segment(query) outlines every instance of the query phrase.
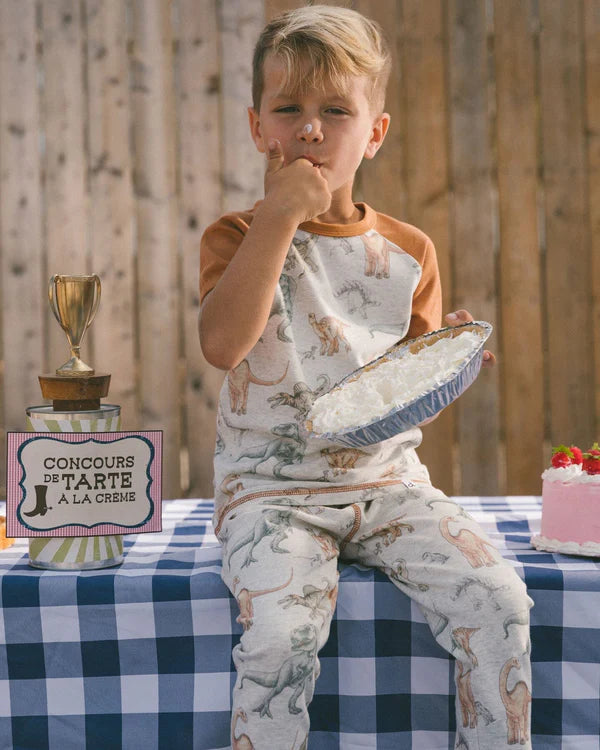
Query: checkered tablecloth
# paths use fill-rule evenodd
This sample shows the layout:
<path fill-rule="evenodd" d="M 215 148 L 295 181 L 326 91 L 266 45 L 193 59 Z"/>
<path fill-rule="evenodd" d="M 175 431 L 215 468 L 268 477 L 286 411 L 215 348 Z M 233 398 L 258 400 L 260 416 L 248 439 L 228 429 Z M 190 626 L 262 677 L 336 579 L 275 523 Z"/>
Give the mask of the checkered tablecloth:
<path fill-rule="evenodd" d="M 118 568 L 80 572 L 39 571 L 28 567 L 25 539 L 0 554 L 0 748 L 24 750 L 154 750 L 215 750 L 229 747 L 230 694 L 235 678 L 230 649 L 238 642 L 237 606 L 220 579 L 221 555 L 210 524 L 211 502 L 200 500 L 178 500 L 164 503 L 162 533 L 125 537 L 126 561 Z M 406 749 L 443 750 L 453 747 L 454 723 L 453 660 L 436 644 L 418 608 L 379 572 L 352 565 L 342 566 L 337 609 L 328 643 L 320 654 L 322 669 L 311 708 L 310 750 Z M 530 534 L 539 530 L 540 499 L 532 497 L 464 498 L 457 499 L 484 527 L 524 579 L 536 606 L 532 609 L 533 679 L 533 745 L 536 750 L 600 750 L 600 560 L 537 552 L 529 546 Z"/>

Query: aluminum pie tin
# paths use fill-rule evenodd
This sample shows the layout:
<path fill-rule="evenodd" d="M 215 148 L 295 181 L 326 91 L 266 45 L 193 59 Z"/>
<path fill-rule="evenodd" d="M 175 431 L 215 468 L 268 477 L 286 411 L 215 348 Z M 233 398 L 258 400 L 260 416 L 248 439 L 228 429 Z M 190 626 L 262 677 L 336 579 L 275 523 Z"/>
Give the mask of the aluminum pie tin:
<path fill-rule="evenodd" d="M 409 354 L 413 354 L 443 338 L 452 338 L 466 331 L 471 331 L 479 335 L 481 339 L 480 345 L 464 360 L 450 376 L 419 396 L 407 403 L 393 408 L 387 413 L 364 425 L 346 428 L 337 432 L 317 433 L 313 432 L 310 420 L 306 422 L 310 437 L 329 440 L 352 447 L 366 446 L 387 440 L 402 432 L 412 428 L 437 414 L 460 396 L 475 380 L 481 368 L 484 344 L 493 331 L 492 325 L 484 321 L 476 321 L 453 327 L 446 327 L 395 345 L 381 356 L 349 374 L 330 389 L 330 391 L 341 388 L 345 384 L 358 378 L 363 373 L 391 360 L 399 359 Z"/>

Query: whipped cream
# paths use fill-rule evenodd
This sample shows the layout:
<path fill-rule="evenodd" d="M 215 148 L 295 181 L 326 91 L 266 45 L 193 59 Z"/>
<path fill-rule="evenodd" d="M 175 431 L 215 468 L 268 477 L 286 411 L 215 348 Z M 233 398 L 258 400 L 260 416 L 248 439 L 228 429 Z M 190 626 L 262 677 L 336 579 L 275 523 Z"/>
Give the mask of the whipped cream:
<path fill-rule="evenodd" d="M 542 474 L 542 479 L 549 482 L 580 483 L 596 483 L 600 484 L 600 474 L 592 475 L 583 471 L 581 465 L 577 464 L 572 464 L 565 467 L 561 467 L 557 468 L 551 467 L 545 470 Z"/>
<path fill-rule="evenodd" d="M 338 431 L 370 423 L 394 409 L 400 407 L 433 390 L 449 379 L 475 352 L 481 345 L 482 337 L 473 331 L 465 331 L 455 336 L 441 338 L 414 354 L 408 353 L 399 358 L 385 361 L 361 373 L 356 379 L 330 391 L 316 400 L 308 417 L 312 422 L 312 430 L 318 434 Z"/>

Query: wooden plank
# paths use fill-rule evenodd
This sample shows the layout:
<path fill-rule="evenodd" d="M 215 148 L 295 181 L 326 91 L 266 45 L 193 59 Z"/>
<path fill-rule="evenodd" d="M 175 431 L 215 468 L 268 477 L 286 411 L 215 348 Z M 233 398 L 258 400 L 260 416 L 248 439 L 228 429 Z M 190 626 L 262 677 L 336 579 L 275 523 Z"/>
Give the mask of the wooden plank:
<path fill-rule="evenodd" d="M 82 57 L 83 42 L 80 4 L 78 0 L 57 0 L 51 3 L 41 3 L 43 51 L 43 126 L 45 137 L 45 173 L 44 192 L 47 274 L 83 274 L 89 272 L 87 239 L 88 197 L 86 182 L 86 159 L 84 146 L 85 106 Z M 66 336 L 51 314 L 49 307 L 45 305 L 48 329 L 49 367 L 53 371 L 70 357 Z M 81 358 L 86 359 L 90 341 L 84 339 Z"/>
<path fill-rule="evenodd" d="M 497 107 L 497 143 L 500 238 L 501 350 L 500 367 L 503 397 L 503 428 L 506 444 L 507 494 L 540 494 L 540 476 L 548 456 L 544 457 L 543 351 L 541 309 L 541 259 L 537 220 L 537 181 L 538 161 L 535 54 L 530 4 L 517 0 L 505 0 L 494 5 L 496 93 Z"/>
<path fill-rule="evenodd" d="M 93 353 L 91 362 L 97 370 L 112 373 L 108 402 L 121 404 L 123 428 L 134 429 L 139 420 L 136 411 L 135 319 L 136 292 L 133 224 L 131 220 L 134 210 L 130 145 L 130 112 L 126 9 L 121 0 L 86 0 L 87 37 L 87 73 L 89 126 L 90 251 L 92 260 L 90 269 L 101 277 L 102 298 L 97 317 L 90 330 Z"/>
<path fill-rule="evenodd" d="M 582 22 L 579 3 L 556 3 L 551 0 L 539 0 L 540 17 L 542 148 L 544 175 L 546 242 L 546 270 L 545 277 L 549 388 L 549 401 L 552 406 L 550 432 L 551 444 L 574 442 L 588 446 L 595 437 L 593 407 L 594 395 L 589 333 L 592 325 L 591 282 L 591 259 L 589 233 L 589 212 L 587 208 L 583 113 Z"/>
<path fill-rule="evenodd" d="M 395 33 L 400 21 L 400 5 L 394 0 L 358 0 L 355 4 L 356 10 L 380 24 L 383 29 L 392 53 L 392 67 L 386 94 L 385 110 L 391 115 L 390 128 L 383 144 L 374 160 L 364 160 L 357 173 L 354 195 L 355 200 L 363 200 L 379 211 L 398 218 L 404 217 L 406 210 L 406 190 L 404 168 L 404 157 L 405 119 L 401 73 L 401 37 Z"/>
<path fill-rule="evenodd" d="M 42 402 L 37 377 L 44 370 L 43 317 L 45 282 L 42 277 L 41 202 L 39 138 L 39 103 L 37 91 L 37 36 L 34 0 L 9 0 L 0 4 L 0 134 L 0 194 L 0 214 L 2 349 L 2 418 L 0 432 L 0 456 L 5 457 L 5 430 L 23 430 L 25 426 L 25 408 Z M 0 486 L 5 487 L 5 460 L 0 460 Z"/>
<path fill-rule="evenodd" d="M 249 208 L 265 194 L 263 185 L 265 164 L 264 156 L 258 153 L 250 135 L 246 111 L 252 102 L 251 92 L 252 60 L 255 43 L 264 25 L 264 13 L 263 0 L 230 0 L 218 4 L 218 21 L 222 82 L 221 100 L 223 153 L 222 177 L 223 183 L 223 210 L 237 210 Z"/>
<path fill-rule="evenodd" d="M 183 306 L 184 346 L 186 367 L 184 400 L 185 408 L 185 441 L 189 457 L 189 495 L 196 497 L 212 497 L 213 460 L 216 434 L 216 407 L 224 373 L 209 365 L 202 355 L 198 337 L 199 290 L 198 286 L 200 238 L 205 228 L 222 214 L 221 162 L 220 73 L 218 46 L 216 0 L 178 0 L 178 56 L 177 60 L 179 109 L 181 194 L 180 229 L 183 263 Z"/>
<path fill-rule="evenodd" d="M 133 50 L 133 117 L 134 177 L 137 221 L 139 346 L 140 355 L 139 380 L 141 407 L 141 427 L 163 429 L 163 496 L 171 499 L 180 495 L 180 434 L 179 299 L 176 230 L 177 223 L 175 137 L 171 24 L 169 0 L 134 0 L 132 4 Z"/>
<path fill-rule="evenodd" d="M 484 0 L 448 0 L 448 25 L 450 40 L 450 114 L 451 170 L 454 194 L 452 246 L 455 303 L 457 308 L 466 308 L 477 318 L 496 323 L 496 289 L 490 144 L 487 89 L 488 85 L 487 25 Z M 464 495 L 499 495 L 499 407 L 497 370 L 484 372 L 456 404 L 458 424 L 457 439 L 461 469 L 461 486 L 456 489 Z M 488 343 L 489 348 L 497 348 L 497 333 Z"/>
<path fill-rule="evenodd" d="M 585 126 L 587 153 L 589 196 L 588 194 L 590 236 L 592 295 L 592 322 L 590 333 L 594 354 L 595 424 L 593 435 L 600 440 L 600 0 L 584 0 L 585 86 L 586 121 Z"/>
<path fill-rule="evenodd" d="M 443 308 L 446 313 L 452 311 L 452 279 L 449 234 L 449 183 L 448 164 L 446 58 L 447 38 L 442 0 L 430 0 L 426 3 L 416 0 L 404 0 L 398 46 L 403 86 L 403 98 L 404 158 L 401 162 L 404 166 L 406 190 L 406 214 L 402 218 L 423 230 L 431 237 L 436 247 L 443 292 Z M 435 422 L 423 429 L 423 443 L 419 450 L 420 459 L 428 466 L 433 484 L 452 496 L 455 490 L 454 472 L 448 470 L 452 457 L 455 429 L 455 406 L 452 405 L 441 414 Z"/>

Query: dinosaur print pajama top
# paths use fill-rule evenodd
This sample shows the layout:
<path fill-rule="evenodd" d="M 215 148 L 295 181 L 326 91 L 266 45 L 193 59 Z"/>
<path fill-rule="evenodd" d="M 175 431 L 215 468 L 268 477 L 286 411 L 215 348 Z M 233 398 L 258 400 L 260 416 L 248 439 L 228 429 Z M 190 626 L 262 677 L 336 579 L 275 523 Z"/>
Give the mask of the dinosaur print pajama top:
<path fill-rule="evenodd" d="M 457 713 L 456 748 L 494 750 L 514 744 L 530 747 L 529 599 L 524 585 L 471 518 L 430 483 L 428 472 L 416 454 L 422 432 L 416 427 L 382 443 L 358 449 L 308 437 L 304 422 L 315 399 L 352 371 L 379 356 L 394 343 L 441 327 L 441 292 L 435 251 L 431 240 L 417 228 L 376 212 L 366 204 L 356 204 L 363 216 L 357 223 L 344 225 L 301 223 L 290 245 L 263 335 L 244 360 L 227 374 L 219 398 L 215 460 L 215 531 L 223 545 L 223 578 L 238 602 L 244 632 L 233 656 L 239 676 L 233 693 L 232 748 L 306 748 L 309 726 L 308 709 L 319 668 L 317 653 L 326 641 L 337 592 L 337 559 L 354 560 L 382 569 L 398 587 L 419 603 L 437 641 L 456 657 Z M 214 288 L 241 243 L 257 207 L 250 211 L 228 214 L 207 229 L 202 239 L 200 286 L 201 301 Z"/>

